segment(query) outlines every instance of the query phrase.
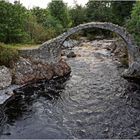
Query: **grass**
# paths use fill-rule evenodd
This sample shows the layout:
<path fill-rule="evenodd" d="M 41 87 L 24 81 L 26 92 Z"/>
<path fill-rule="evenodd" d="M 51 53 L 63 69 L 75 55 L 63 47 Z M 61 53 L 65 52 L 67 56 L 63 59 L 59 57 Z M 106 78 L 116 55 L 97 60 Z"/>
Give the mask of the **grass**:
<path fill-rule="evenodd" d="M 30 49 L 39 48 L 40 45 L 38 44 L 3 44 L 2 46 L 9 48 L 17 49 L 17 50 Z"/>
<path fill-rule="evenodd" d="M 17 50 L 18 49 L 13 48 L 9 48 L 0 44 L 0 66 L 5 65 L 3 66 L 9 67 L 13 67 L 14 63 L 19 59 L 19 54 Z"/>
<path fill-rule="evenodd" d="M 4 65 L 4 66 L 12 68 L 10 67 L 13 67 L 14 63 L 19 59 L 19 55 L 18 50 L 33 49 L 37 48 L 41 45 L 31 44 L 8 44 L 0 43 L 0 66 Z"/>

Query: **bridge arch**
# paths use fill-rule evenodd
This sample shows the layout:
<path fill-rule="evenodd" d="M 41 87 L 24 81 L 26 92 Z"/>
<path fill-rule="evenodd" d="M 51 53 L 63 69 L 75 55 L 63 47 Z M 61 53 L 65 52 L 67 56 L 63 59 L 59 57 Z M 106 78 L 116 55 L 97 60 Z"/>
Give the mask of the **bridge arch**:
<path fill-rule="evenodd" d="M 66 32 L 51 40 L 47 41 L 40 46 L 40 48 L 32 50 L 26 50 L 21 52 L 21 55 L 24 57 L 28 57 L 35 61 L 39 61 L 43 63 L 54 63 L 58 62 L 61 58 L 61 53 L 62 45 L 67 38 L 73 34 L 77 33 L 79 31 L 84 30 L 82 29 L 97 28 L 109 30 L 116 33 L 117 34 L 124 40 L 127 45 L 128 54 L 129 58 L 129 66 L 128 70 L 126 70 L 124 75 L 127 77 L 139 77 L 140 79 L 140 50 L 138 46 L 136 44 L 132 36 L 128 33 L 126 29 L 117 25 L 111 23 L 105 22 L 91 22 L 89 23 L 81 24 L 75 27 L 70 29 Z"/>
<path fill-rule="evenodd" d="M 113 32 L 119 35 L 124 41 L 127 45 L 127 47 L 129 58 L 129 64 L 133 63 L 140 55 L 138 47 L 135 42 L 132 36 L 128 33 L 126 29 L 122 27 L 111 23 L 105 22 L 89 22 L 91 23 L 82 24 L 73 28 L 72 28 L 58 37 L 59 38 L 60 36 L 62 43 L 67 39 L 67 38 L 76 33 L 79 31 L 84 30 L 82 29 L 96 28 L 105 29 Z"/>

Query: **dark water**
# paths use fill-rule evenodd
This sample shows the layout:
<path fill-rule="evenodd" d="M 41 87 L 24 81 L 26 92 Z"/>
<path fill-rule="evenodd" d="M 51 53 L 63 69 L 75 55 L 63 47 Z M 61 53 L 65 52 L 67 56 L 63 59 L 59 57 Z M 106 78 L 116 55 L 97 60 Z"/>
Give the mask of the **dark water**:
<path fill-rule="evenodd" d="M 110 57 L 108 52 L 103 49 L 95 50 L 90 47 L 85 47 L 81 48 L 75 48 L 75 52 L 80 53 L 82 57 L 72 58 L 66 61 L 72 66 L 72 72 L 70 76 L 49 81 L 44 81 L 37 83 L 29 85 L 20 89 L 16 90 L 16 95 L 14 100 L 8 103 L 5 108 L 5 115 L 7 116 L 7 120 L 1 127 L 1 134 L 0 138 L 53 138 L 57 139 L 64 138 L 62 139 L 71 138 L 140 138 L 140 86 L 132 82 L 128 82 L 121 77 L 121 73 L 125 69 L 122 67 Z"/>

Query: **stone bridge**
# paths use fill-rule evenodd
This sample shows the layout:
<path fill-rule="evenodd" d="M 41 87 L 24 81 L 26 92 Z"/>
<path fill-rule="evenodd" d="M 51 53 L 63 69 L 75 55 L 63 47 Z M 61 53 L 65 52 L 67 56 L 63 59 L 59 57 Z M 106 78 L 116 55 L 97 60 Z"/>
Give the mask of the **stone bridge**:
<path fill-rule="evenodd" d="M 124 76 L 127 77 L 136 77 L 140 78 L 140 50 L 138 46 L 136 44 L 132 36 L 127 32 L 125 28 L 119 26 L 111 23 L 105 22 L 89 22 L 91 23 L 81 24 L 80 25 L 70 29 L 66 32 L 62 34 L 57 37 L 46 42 L 41 45 L 40 48 L 31 50 L 25 50 L 21 52 L 21 55 L 24 57 L 28 57 L 33 60 L 39 62 L 41 61 L 43 63 L 54 63 L 58 62 L 61 58 L 61 51 L 62 45 L 67 38 L 81 30 L 86 29 L 93 28 L 97 28 L 109 30 L 116 33 L 117 34 L 124 40 L 127 45 L 128 54 L 129 58 L 129 69 L 124 72 Z"/>

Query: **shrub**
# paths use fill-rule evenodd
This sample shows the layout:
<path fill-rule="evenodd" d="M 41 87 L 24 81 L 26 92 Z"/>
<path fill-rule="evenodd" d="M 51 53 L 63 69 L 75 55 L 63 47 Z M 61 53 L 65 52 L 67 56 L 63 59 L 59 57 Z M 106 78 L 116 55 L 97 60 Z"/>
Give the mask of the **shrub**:
<path fill-rule="evenodd" d="M 12 67 L 15 61 L 16 62 L 18 60 L 19 56 L 18 51 L 16 49 L 10 48 L 7 47 L 2 44 L 0 44 L 0 65 L 4 65 L 8 67 Z"/>
<path fill-rule="evenodd" d="M 136 4 L 135 4 L 131 14 L 131 18 L 127 21 L 127 27 L 130 33 L 133 34 L 134 37 L 138 45 L 140 46 L 140 1 L 137 1 Z"/>
<path fill-rule="evenodd" d="M 63 32 L 64 32 L 63 26 L 62 25 L 59 20 L 58 20 L 54 17 L 50 15 L 47 17 L 45 24 L 44 22 L 44 25 L 47 31 L 47 35 L 50 37 L 55 37 Z"/>
<path fill-rule="evenodd" d="M 24 25 L 26 17 L 26 11 L 25 7 L 24 7 L 18 2 L 16 2 L 13 4 L 10 3 L 5 0 L 0 0 L 0 40 L 1 42 L 10 43 L 19 43 L 23 42 L 26 35 L 26 32 L 24 30 Z"/>
<path fill-rule="evenodd" d="M 43 27 L 43 25 L 39 23 L 37 23 L 37 19 L 36 19 L 37 17 L 36 16 L 29 13 L 28 12 L 28 16 L 27 19 L 25 23 L 25 27 L 24 25 L 25 30 L 28 35 L 28 38 L 24 40 L 26 41 L 23 43 L 28 43 L 32 42 L 30 43 L 35 43 L 39 44 L 47 40 L 47 33 L 45 27 Z"/>

